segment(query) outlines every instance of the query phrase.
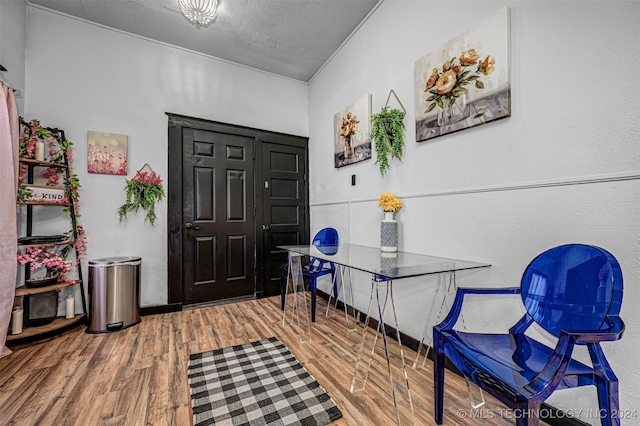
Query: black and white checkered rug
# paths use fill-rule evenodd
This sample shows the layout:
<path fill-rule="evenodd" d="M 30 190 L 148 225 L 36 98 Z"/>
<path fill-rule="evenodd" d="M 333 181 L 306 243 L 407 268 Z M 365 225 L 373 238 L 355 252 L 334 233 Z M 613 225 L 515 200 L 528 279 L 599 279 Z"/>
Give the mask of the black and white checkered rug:
<path fill-rule="evenodd" d="M 188 378 L 191 389 L 191 396 L 194 415 L 194 425 L 325 425 L 343 416 L 324 390 L 280 341 L 273 337 L 268 339 L 231 347 L 191 355 L 188 368 Z"/>

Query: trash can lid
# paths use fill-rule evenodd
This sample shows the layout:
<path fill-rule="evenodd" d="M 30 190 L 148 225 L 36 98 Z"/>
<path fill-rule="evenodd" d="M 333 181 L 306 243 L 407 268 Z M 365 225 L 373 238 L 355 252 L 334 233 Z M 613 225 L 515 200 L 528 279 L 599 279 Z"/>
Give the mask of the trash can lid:
<path fill-rule="evenodd" d="M 123 264 L 134 263 L 141 263 L 141 257 L 127 256 L 120 256 L 118 257 L 113 257 L 103 258 L 91 260 L 87 263 L 90 265 L 97 266 L 103 266 Z"/>

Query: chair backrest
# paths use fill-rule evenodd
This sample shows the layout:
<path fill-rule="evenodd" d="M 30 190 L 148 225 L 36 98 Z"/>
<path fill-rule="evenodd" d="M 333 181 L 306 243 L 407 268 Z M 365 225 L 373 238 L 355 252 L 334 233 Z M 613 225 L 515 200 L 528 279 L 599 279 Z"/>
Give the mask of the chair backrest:
<path fill-rule="evenodd" d="M 314 237 L 312 243 L 318 250 L 325 254 L 334 254 L 337 252 L 337 248 L 339 244 L 339 239 L 337 230 L 333 228 L 328 227 L 320 230 Z"/>
<path fill-rule="evenodd" d="M 536 257 L 525 270 L 521 283 L 521 296 L 528 313 L 544 329 L 557 337 L 562 330 L 577 332 L 591 330 L 599 330 L 605 326 L 608 316 L 618 316 L 622 302 L 623 284 L 622 273 L 618 262 L 609 252 L 601 248 L 587 245 L 572 244 L 557 247 L 549 250 Z"/>

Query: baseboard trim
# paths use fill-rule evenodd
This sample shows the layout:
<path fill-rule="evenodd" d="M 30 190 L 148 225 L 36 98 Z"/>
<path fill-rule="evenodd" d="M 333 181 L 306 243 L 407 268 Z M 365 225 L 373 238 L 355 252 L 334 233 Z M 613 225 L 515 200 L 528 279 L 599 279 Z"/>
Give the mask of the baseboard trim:
<path fill-rule="evenodd" d="M 246 296 L 241 296 L 229 298 L 213 301 L 193 304 L 187 305 L 182 305 L 182 310 L 191 310 L 195 309 L 215 306 L 241 302 L 246 301 L 253 300 L 255 299 L 254 295 L 250 295 Z"/>
<path fill-rule="evenodd" d="M 182 310 L 182 303 L 175 303 L 173 304 L 144 307 L 140 308 L 140 315 L 143 316 L 168 313 L 174 312 L 178 312 Z"/>

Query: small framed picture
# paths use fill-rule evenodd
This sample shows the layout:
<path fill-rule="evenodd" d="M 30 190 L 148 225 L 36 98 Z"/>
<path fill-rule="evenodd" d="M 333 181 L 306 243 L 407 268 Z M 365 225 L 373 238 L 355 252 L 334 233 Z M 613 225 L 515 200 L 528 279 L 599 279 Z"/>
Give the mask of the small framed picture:
<path fill-rule="evenodd" d="M 109 133 L 92 131 L 88 131 L 88 157 L 87 161 L 88 173 L 127 175 L 128 140 L 128 136 L 124 135 Z"/>
<path fill-rule="evenodd" d="M 352 164 L 371 158 L 371 125 L 370 121 L 371 115 L 371 94 L 366 94 L 341 110 L 334 115 L 334 162 L 335 168 L 346 166 Z"/>

